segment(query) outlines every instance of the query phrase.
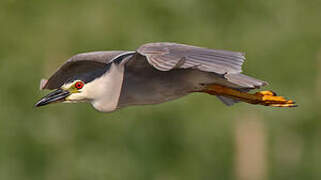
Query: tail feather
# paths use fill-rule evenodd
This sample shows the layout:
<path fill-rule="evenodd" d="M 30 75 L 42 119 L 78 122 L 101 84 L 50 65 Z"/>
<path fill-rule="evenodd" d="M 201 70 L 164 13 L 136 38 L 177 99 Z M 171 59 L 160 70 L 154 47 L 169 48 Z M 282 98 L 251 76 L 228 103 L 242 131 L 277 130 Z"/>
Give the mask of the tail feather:
<path fill-rule="evenodd" d="M 237 103 L 241 101 L 237 100 L 223 96 L 217 96 L 218 99 L 222 101 L 225 105 L 230 106 L 235 105 L 233 104 Z"/>

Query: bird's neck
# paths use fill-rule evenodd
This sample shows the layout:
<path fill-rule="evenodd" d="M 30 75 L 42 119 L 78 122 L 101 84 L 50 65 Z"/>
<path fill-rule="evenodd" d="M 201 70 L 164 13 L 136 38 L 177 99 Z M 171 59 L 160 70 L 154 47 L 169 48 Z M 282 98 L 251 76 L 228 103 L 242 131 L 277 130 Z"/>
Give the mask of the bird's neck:
<path fill-rule="evenodd" d="M 93 87 L 95 87 L 95 92 L 92 93 L 96 95 L 93 97 L 91 102 L 95 109 L 102 112 L 110 112 L 116 110 L 120 95 L 123 79 L 124 71 L 124 67 L 122 64 L 118 64 L 112 63 L 110 68 L 108 72 L 107 72 L 101 77 L 93 82 Z"/>

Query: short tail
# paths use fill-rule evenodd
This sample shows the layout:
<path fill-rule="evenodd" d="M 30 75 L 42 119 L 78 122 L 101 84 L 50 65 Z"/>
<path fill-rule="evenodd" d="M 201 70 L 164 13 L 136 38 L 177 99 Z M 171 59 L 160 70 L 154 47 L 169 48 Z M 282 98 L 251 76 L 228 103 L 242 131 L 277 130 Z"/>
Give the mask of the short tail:
<path fill-rule="evenodd" d="M 277 96 L 275 92 L 269 91 L 260 91 L 253 94 L 251 94 L 247 92 L 243 92 L 239 90 L 234 89 L 223 86 L 217 85 L 209 85 L 205 87 L 205 89 L 201 92 L 205 92 L 209 94 L 218 96 L 219 97 L 223 97 L 232 99 L 235 101 L 242 101 L 251 104 L 257 104 L 266 106 L 279 107 L 295 107 L 297 106 L 294 101 L 285 99 L 285 98 L 281 96 Z"/>

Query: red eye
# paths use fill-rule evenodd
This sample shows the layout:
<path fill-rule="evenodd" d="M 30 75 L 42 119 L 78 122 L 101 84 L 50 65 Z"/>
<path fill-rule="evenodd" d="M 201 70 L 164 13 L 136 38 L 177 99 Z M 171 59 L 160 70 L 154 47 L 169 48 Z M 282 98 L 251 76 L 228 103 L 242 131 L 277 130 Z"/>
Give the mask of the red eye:
<path fill-rule="evenodd" d="M 79 89 L 83 88 L 84 84 L 83 82 L 77 82 L 75 85 L 76 88 Z"/>

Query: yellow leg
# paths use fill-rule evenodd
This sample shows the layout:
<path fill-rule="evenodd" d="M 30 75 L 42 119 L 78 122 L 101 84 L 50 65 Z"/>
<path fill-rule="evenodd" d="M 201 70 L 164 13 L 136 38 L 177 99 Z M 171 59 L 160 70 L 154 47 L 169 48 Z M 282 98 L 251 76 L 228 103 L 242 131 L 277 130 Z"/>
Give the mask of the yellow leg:
<path fill-rule="evenodd" d="M 278 107 L 293 107 L 297 106 L 294 101 L 285 99 L 285 98 L 281 96 L 277 96 L 275 92 L 269 91 L 262 91 L 251 94 L 246 92 L 242 92 L 234 89 L 218 85 L 208 85 L 203 92 L 214 95 L 219 95 L 228 97 L 245 102 L 252 104 L 258 104 L 267 106 Z"/>

